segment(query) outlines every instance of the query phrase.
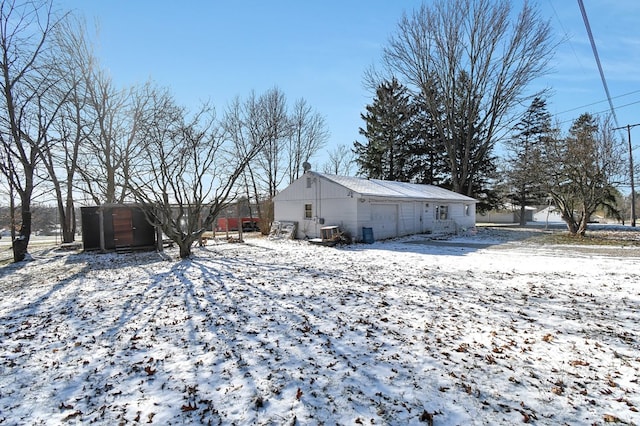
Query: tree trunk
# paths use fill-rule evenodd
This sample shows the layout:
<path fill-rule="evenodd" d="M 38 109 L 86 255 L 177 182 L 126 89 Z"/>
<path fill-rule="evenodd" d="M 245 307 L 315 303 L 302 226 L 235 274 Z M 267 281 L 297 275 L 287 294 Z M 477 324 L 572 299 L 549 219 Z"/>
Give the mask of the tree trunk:
<path fill-rule="evenodd" d="M 576 234 L 582 237 L 584 237 L 585 236 L 588 225 L 588 220 L 589 222 L 590 215 L 589 215 L 585 213 L 583 217 L 581 218 Z"/>
<path fill-rule="evenodd" d="M 256 201 L 256 205 L 257 213 L 259 220 L 261 233 L 264 235 L 269 235 L 270 229 L 265 226 L 265 221 L 263 209 L 262 210 L 258 189 L 251 165 L 247 166 L 253 189 L 254 197 Z M 247 197 L 250 199 L 248 192 L 248 183 L 247 186 Z"/>
<path fill-rule="evenodd" d="M 192 242 L 187 243 L 184 241 L 182 241 L 178 243 L 179 249 L 179 255 L 181 259 L 183 259 L 188 258 L 191 254 L 191 248 Z"/>
<path fill-rule="evenodd" d="M 63 242 L 70 243 L 75 241 L 75 236 L 77 228 L 76 223 L 76 214 L 72 191 L 69 187 L 67 194 L 66 207 L 66 211 L 65 216 L 66 220 L 63 229 L 63 235 L 64 239 Z"/>
<path fill-rule="evenodd" d="M 526 224 L 526 207 L 523 203 L 520 207 L 520 212 L 519 225 L 521 226 L 525 226 Z"/>
<path fill-rule="evenodd" d="M 76 225 L 76 219 L 74 206 L 72 200 L 70 205 L 68 200 L 67 202 L 64 222 L 62 224 L 62 231 L 63 243 L 71 243 L 75 241 Z"/>
<path fill-rule="evenodd" d="M 12 247 L 13 249 L 14 262 L 20 262 L 26 259 L 28 251 L 28 246 L 31 233 L 32 217 L 29 205 L 22 208 L 21 214 L 22 222 L 19 234 L 17 236 L 13 241 Z"/>
<path fill-rule="evenodd" d="M 578 224 L 571 214 L 564 211 L 563 210 L 562 217 L 562 218 L 565 222 L 567 226 L 569 233 L 573 236 L 577 235 L 578 229 Z"/>
<path fill-rule="evenodd" d="M 577 224 L 573 221 L 569 221 L 568 223 L 567 221 L 567 226 L 569 233 L 573 236 L 577 235 L 578 229 Z"/>
<path fill-rule="evenodd" d="M 15 193 L 13 188 L 13 184 L 9 181 L 10 193 L 10 223 L 11 227 L 10 232 L 11 239 L 12 241 L 16 239 L 16 213 L 15 198 L 14 200 Z"/>
<path fill-rule="evenodd" d="M 75 233 L 76 229 L 74 203 L 73 196 L 73 186 L 68 183 L 66 185 L 66 198 L 62 194 L 62 186 L 58 178 L 55 174 L 55 169 L 50 152 L 46 152 L 46 156 L 41 154 L 44 160 L 45 165 L 49 173 L 50 179 L 53 186 L 57 201 L 56 205 L 57 209 L 62 238 L 62 243 L 71 243 L 75 241 Z M 67 178 L 69 183 L 73 181 L 73 174 L 69 172 Z"/>
<path fill-rule="evenodd" d="M 59 224 L 61 229 L 62 243 L 71 243 L 75 241 L 75 233 L 76 229 L 75 220 L 75 213 L 72 195 L 68 193 L 66 200 L 66 205 L 62 200 L 62 196 L 60 191 L 56 191 L 58 199 L 57 206 L 59 220 Z"/>

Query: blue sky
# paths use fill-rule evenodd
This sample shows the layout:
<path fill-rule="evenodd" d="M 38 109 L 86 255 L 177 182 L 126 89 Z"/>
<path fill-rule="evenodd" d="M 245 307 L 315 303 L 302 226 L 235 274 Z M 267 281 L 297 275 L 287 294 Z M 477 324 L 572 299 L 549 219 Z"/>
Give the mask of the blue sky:
<path fill-rule="evenodd" d="M 405 11 L 409 12 L 421 4 L 419 0 L 354 0 L 296 1 L 292 0 L 198 1 L 178 2 L 165 0 L 109 1 L 87 0 L 54 0 L 57 7 L 84 15 L 90 26 L 97 22 L 99 30 L 96 53 L 117 84 L 128 87 L 152 79 L 159 84 L 171 88 L 179 102 L 194 108 L 201 101 L 211 101 L 220 112 L 235 96 L 246 97 L 253 89 L 259 94 L 276 86 L 284 92 L 290 104 L 302 97 L 326 119 L 331 135 L 326 150 L 361 139 L 357 129 L 363 125 L 360 114 L 371 100 L 371 94 L 362 85 L 363 72 L 371 65 L 379 62 L 382 49 Z M 548 98 L 549 111 L 563 121 L 570 121 L 583 112 L 602 112 L 609 108 L 577 2 L 572 0 L 539 0 L 538 5 L 542 16 L 550 20 L 558 38 L 568 38 L 557 49 L 550 74 L 536 82 L 536 86 L 553 88 L 552 96 Z M 583 0 L 589 18 L 620 125 L 640 123 L 640 3 L 636 0 Z M 640 126 L 632 130 L 633 145 L 640 145 Z M 312 163 L 319 168 L 327 156 L 322 152 Z"/>

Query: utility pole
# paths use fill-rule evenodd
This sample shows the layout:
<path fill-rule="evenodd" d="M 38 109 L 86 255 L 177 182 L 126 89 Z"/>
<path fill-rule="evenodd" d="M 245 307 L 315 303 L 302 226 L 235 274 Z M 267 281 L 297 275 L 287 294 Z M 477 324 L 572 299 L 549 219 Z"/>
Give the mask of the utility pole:
<path fill-rule="evenodd" d="M 631 128 L 635 127 L 640 125 L 640 123 L 624 126 L 613 129 L 614 130 L 619 130 L 625 128 L 627 129 L 628 137 L 629 160 L 630 166 L 630 172 L 631 194 L 631 226 L 635 228 L 636 224 L 635 196 L 634 173 L 634 166 L 632 152 L 631 134 L 630 132 Z"/>

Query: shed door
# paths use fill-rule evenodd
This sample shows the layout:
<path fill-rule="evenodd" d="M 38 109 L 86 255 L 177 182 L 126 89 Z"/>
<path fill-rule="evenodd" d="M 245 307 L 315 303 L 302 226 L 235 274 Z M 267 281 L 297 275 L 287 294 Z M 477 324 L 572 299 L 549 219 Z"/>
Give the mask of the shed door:
<path fill-rule="evenodd" d="M 97 250 L 101 248 L 100 243 L 100 232 L 101 234 L 100 220 L 99 207 L 95 207 L 81 207 L 82 238 L 84 250 Z"/>
<path fill-rule="evenodd" d="M 397 204 L 372 204 L 371 207 L 373 235 L 376 240 L 396 237 L 398 234 L 398 208 Z"/>
<path fill-rule="evenodd" d="M 115 208 L 114 207 L 112 217 L 115 247 L 132 246 L 133 244 L 133 228 L 132 213 L 131 209 L 125 208 Z"/>

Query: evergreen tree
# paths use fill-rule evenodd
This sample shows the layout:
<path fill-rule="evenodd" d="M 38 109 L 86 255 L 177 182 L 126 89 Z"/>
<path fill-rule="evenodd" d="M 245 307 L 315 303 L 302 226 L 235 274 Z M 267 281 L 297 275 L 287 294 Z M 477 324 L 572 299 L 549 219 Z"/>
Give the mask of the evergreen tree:
<path fill-rule="evenodd" d="M 537 96 L 532 102 L 520 121 L 513 129 L 514 133 L 506 145 L 508 152 L 507 160 L 508 168 L 507 173 L 508 197 L 513 204 L 520 206 L 520 225 L 526 225 L 525 206 L 533 204 L 542 204 L 547 194 L 543 189 L 544 171 L 541 167 L 541 157 L 545 140 L 550 137 L 552 132 L 551 117 L 546 108 L 546 101 Z"/>
<path fill-rule="evenodd" d="M 415 137 L 415 126 L 413 122 L 415 115 L 415 107 L 412 103 L 411 97 L 406 88 L 394 78 L 390 81 L 384 81 L 378 87 L 372 104 L 366 106 L 366 113 L 361 114 L 361 118 L 366 122 L 366 128 L 360 128 L 360 133 L 367 139 L 367 143 L 354 142 L 354 151 L 360 174 L 370 178 L 403 181 L 409 181 L 413 177 L 408 173 L 407 160 L 410 154 L 410 146 Z"/>
<path fill-rule="evenodd" d="M 424 103 L 424 97 L 417 96 L 412 99 L 415 114 L 413 118 L 414 134 L 415 138 L 408 144 L 408 152 L 407 167 L 408 173 L 416 183 L 439 185 L 445 180 L 450 171 L 447 162 L 446 151 L 444 145 L 439 137 L 434 120 L 441 118 L 439 117 L 433 117 Z"/>

